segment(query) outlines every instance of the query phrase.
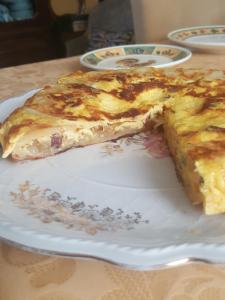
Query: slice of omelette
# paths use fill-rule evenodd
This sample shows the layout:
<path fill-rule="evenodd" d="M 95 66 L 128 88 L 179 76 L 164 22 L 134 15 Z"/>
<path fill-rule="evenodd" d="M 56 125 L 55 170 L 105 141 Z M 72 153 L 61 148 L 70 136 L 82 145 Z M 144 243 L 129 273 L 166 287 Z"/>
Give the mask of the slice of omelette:
<path fill-rule="evenodd" d="M 5 120 L 0 129 L 0 140 L 3 150 L 3 158 L 10 156 L 15 160 L 34 159 L 46 157 L 68 149 L 74 147 L 97 143 L 140 132 L 154 120 L 156 115 L 162 113 L 163 103 L 166 99 L 165 95 L 167 91 L 168 82 L 164 81 L 162 74 L 155 70 L 151 69 L 127 71 L 81 72 L 80 71 L 60 79 L 57 83 L 46 87 L 25 102 L 23 107 L 17 109 Z"/>
<path fill-rule="evenodd" d="M 164 130 L 167 142 L 175 162 L 177 172 L 186 190 L 189 197 L 193 203 L 203 203 L 205 213 L 209 215 L 225 212 L 225 80 L 224 75 L 221 71 L 219 78 L 213 79 L 213 76 L 208 80 L 204 78 L 187 85 L 184 89 L 173 96 L 173 104 L 164 111 Z"/>

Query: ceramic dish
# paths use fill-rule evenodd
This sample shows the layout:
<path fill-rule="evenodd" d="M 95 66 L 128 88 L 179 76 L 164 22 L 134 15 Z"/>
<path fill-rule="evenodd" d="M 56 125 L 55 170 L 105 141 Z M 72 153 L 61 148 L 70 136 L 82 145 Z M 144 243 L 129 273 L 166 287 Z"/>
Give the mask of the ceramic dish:
<path fill-rule="evenodd" d="M 173 66 L 181 63 L 187 60 L 191 57 L 191 52 L 184 48 L 175 46 L 159 44 L 142 44 L 140 45 L 128 45 L 124 46 L 110 47 L 102 49 L 95 50 L 87 53 L 82 56 L 80 60 L 81 64 L 89 68 L 102 70 L 105 69 L 124 69 L 128 68 L 146 66 L 159 68 Z"/>
<path fill-rule="evenodd" d="M 185 28 L 173 31 L 168 34 L 168 38 L 174 42 L 187 47 L 196 48 L 206 50 L 225 50 L 225 25 L 218 25 L 214 26 L 204 26 Z"/>
<path fill-rule="evenodd" d="M 71 150 L 49 158 L 32 161 L 13 162 L 8 159 L 0 159 L 0 237 L 4 240 L 26 249 L 43 253 L 74 257 L 90 257 L 111 262 L 125 267 L 140 269 L 150 269 L 179 264 L 192 260 L 210 261 L 216 263 L 225 263 L 225 215 L 207 217 L 203 215 L 201 208 L 191 205 L 177 179 L 171 159 L 161 136 L 155 134 L 143 133 L 138 135 L 96 145 Z M 29 97 L 33 95 L 35 90 L 22 96 L 10 99 L 0 104 L 0 123 L 13 110 L 22 104 Z"/>

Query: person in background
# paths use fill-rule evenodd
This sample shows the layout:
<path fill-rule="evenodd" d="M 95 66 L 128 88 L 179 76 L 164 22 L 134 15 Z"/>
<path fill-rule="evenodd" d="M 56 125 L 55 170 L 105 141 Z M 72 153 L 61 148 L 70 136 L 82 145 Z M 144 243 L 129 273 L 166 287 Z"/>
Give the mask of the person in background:
<path fill-rule="evenodd" d="M 112 46 L 129 44 L 133 42 L 134 31 L 132 15 L 130 0 L 104 0 L 99 3 L 90 14 L 88 24 L 88 50 L 92 50 L 105 47 Z"/>

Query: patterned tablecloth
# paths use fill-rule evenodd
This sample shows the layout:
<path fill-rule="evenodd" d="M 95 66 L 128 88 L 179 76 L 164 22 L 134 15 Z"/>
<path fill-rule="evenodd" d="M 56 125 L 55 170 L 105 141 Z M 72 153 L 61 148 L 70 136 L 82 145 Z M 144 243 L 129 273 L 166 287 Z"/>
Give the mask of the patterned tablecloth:
<path fill-rule="evenodd" d="M 101 262 L 88 260 L 68 259 L 46 256 L 30 253 L 2 243 L 0 247 L 0 300 L 124 300 L 195 300 L 225 300 L 225 267 L 200 264 L 193 264 L 180 267 L 155 271 L 135 271 L 127 270 Z M 4 69 L 0 69 L 0 99 L 2 100 L 54 81 L 60 75 L 72 72 L 80 67 L 78 58 L 73 57 L 65 59 L 32 64 Z M 224 69 L 225 54 L 219 54 L 195 53 L 191 60 L 183 64 L 182 67 L 207 68 Z"/>

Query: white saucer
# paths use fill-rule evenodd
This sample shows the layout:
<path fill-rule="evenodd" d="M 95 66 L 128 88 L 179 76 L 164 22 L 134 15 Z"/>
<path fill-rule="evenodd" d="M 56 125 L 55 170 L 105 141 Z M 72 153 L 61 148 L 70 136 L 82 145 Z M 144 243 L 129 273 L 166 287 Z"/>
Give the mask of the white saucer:
<path fill-rule="evenodd" d="M 88 68 L 100 70 L 109 70 L 124 69 L 136 67 L 142 67 L 146 66 L 159 68 L 173 66 L 181 63 L 189 59 L 192 55 L 190 51 L 184 48 L 179 47 L 171 45 L 157 44 L 143 44 L 139 45 L 138 44 L 134 45 L 127 45 L 112 47 L 105 48 L 92 51 L 87 53 L 82 56 L 80 60 L 81 64 Z"/>

